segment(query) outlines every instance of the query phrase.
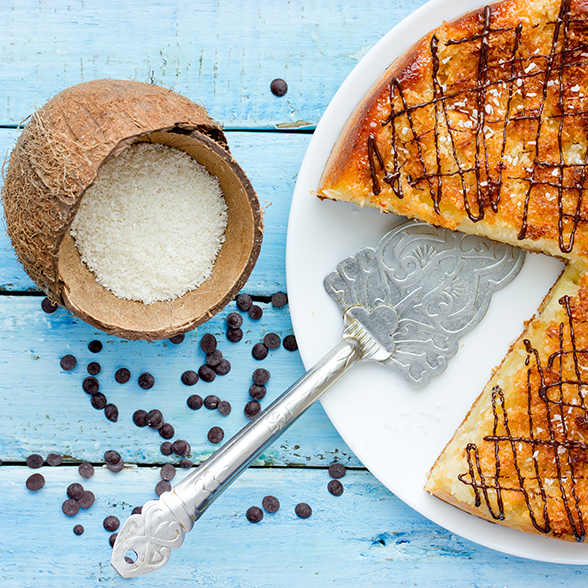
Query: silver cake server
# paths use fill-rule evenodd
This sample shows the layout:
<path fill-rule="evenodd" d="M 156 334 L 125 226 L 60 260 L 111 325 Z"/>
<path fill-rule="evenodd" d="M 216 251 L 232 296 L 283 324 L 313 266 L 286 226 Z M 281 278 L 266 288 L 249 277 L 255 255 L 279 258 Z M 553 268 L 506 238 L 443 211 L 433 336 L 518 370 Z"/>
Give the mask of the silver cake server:
<path fill-rule="evenodd" d="M 143 575 L 166 565 L 172 550 L 180 547 L 186 534 L 208 507 L 268 445 L 278 437 L 356 362 L 369 360 L 380 362 L 398 372 L 414 386 L 421 387 L 446 368 L 448 360 L 458 351 L 458 339 L 473 328 L 485 314 L 493 292 L 509 283 L 519 273 L 524 261 L 524 252 L 516 248 L 477 237 L 434 227 L 416 221 L 410 221 L 395 228 L 383 237 L 375 249 L 367 247 L 342 261 L 324 280 L 325 289 L 336 301 L 343 315 L 344 329 L 341 342 L 266 409 L 170 491 L 144 505 L 140 514 L 130 516 L 119 530 L 110 562 L 120 575 L 127 578 Z"/>

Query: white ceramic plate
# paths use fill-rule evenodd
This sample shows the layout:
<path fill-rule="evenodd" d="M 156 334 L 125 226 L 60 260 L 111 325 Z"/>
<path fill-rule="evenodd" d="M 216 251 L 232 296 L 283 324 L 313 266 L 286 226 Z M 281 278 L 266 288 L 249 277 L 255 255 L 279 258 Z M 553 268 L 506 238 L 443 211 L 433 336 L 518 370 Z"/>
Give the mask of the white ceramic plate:
<path fill-rule="evenodd" d="M 540 536 L 532 536 L 487 522 L 465 513 L 429 495 L 423 489 L 428 471 L 490 377 L 492 368 L 500 363 L 510 344 L 522 331 L 524 321 L 531 317 L 563 268 L 560 262 L 543 256 L 529 254 L 521 273 L 509 286 L 495 294 L 487 315 L 475 329 L 462 339 L 460 350 L 450 362 L 447 370 L 423 389 L 414 389 L 394 372 L 380 365 L 369 363 L 355 366 L 323 399 L 323 406 L 340 434 L 357 456 L 381 482 L 406 503 L 428 518 L 462 537 L 503 552 L 528 558 L 557 563 L 588 564 L 588 545 L 564 542 Z M 288 289 L 293 325 L 304 364 L 308 369 L 341 339 L 342 319 L 336 305 L 322 288 L 323 277 L 335 268 L 338 262 L 365 246 L 375 246 L 381 237 L 402 219 L 344 203 L 322 202 L 312 195 L 333 145 L 349 115 L 365 93 L 392 61 L 422 36 L 441 23 L 480 6 L 479 0 L 432 0 L 405 19 L 376 44 L 346 79 L 325 112 L 310 143 L 299 173 L 290 214 L 286 257 Z"/>

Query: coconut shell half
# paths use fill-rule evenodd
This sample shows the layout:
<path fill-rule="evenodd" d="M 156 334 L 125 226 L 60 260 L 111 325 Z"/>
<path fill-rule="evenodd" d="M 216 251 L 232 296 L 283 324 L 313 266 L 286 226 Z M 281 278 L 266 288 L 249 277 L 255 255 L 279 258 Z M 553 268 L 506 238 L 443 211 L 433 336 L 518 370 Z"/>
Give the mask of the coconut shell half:
<path fill-rule="evenodd" d="M 191 329 L 209 319 L 233 299 L 246 282 L 256 262 L 261 247 L 263 226 L 259 204 L 254 190 L 244 172 L 231 156 L 224 133 L 203 108 L 173 91 L 140 82 L 116 80 L 96 80 L 66 89 L 33 114 L 11 154 L 2 191 L 7 230 L 17 255 L 27 273 L 52 301 L 65 306 L 84 321 L 108 333 L 130 339 L 162 339 Z M 228 220 L 225 239 L 210 278 L 199 287 L 176 300 L 148 304 L 119 298 L 96 282 L 94 275 L 82 262 L 69 231 L 86 190 L 96 179 L 103 164 L 137 141 L 161 143 L 185 151 L 219 180 L 228 207 Z"/>

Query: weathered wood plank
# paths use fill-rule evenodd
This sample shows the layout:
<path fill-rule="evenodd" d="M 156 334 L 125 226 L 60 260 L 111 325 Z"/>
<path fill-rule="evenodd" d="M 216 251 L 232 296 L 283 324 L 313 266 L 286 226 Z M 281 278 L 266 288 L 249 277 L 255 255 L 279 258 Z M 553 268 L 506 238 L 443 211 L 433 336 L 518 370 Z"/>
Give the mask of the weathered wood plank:
<path fill-rule="evenodd" d="M 264 239 L 259 259 L 244 290 L 252 295 L 269 296 L 278 291 L 286 291 L 285 261 L 286 231 L 291 198 L 299 168 L 311 136 L 304 134 L 263 132 L 259 133 L 229 132 L 228 137 L 229 145 L 234 156 L 250 179 L 257 192 L 261 207 L 264 209 Z M 17 260 L 3 225 L 0 231 L 0 291 L 35 291 L 36 287 L 26 274 Z M 0 154 L 2 158 L 11 151 L 17 139 L 18 130 L 0 128 Z"/>
<path fill-rule="evenodd" d="M 17 124 L 63 88 L 88 80 L 103 78 L 135 79 L 145 82 L 153 80 L 204 104 L 214 118 L 230 128 L 314 127 L 339 85 L 369 48 L 390 29 L 425 1 L 382 2 L 377 0 L 318 2 L 274 2 L 270 0 L 247 0 L 237 3 L 227 0 L 203 3 L 179 2 L 173 5 L 161 0 L 146 0 L 138 11 L 130 0 L 104 0 L 99 3 L 75 0 L 65 3 L 58 0 L 7 0 L 0 5 L 0 45 L 2 53 L 2 71 L 0 75 L 0 124 Z M 282 77 L 289 83 L 288 95 L 277 99 L 269 90 L 271 79 Z"/>

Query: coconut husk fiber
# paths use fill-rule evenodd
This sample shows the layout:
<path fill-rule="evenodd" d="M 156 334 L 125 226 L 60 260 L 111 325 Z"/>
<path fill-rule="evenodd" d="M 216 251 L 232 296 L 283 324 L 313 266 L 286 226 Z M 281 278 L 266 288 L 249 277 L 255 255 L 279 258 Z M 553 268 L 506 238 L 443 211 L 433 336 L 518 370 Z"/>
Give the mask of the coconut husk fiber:
<path fill-rule="evenodd" d="M 65 306 L 80 318 L 109 333 L 131 339 L 160 339 L 191 329 L 207 320 L 232 300 L 245 283 L 258 257 L 262 239 L 261 213 L 255 192 L 244 172 L 231 156 L 224 133 L 218 124 L 210 118 L 205 108 L 172 91 L 154 85 L 122 80 L 96 80 L 68 88 L 54 97 L 33 114 L 17 142 L 6 170 L 2 192 L 7 230 L 17 256 L 28 274 L 53 302 Z M 150 304 L 118 298 L 98 284 L 93 275 L 81 261 L 69 231 L 86 190 L 96 179 L 102 165 L 132 144 L 141 141 L 162 143 L 185 151 L 218 178 L 228 207 L 228 222 L 224 243 L 210 278 L 198 288 L 175 300 Z"/>

